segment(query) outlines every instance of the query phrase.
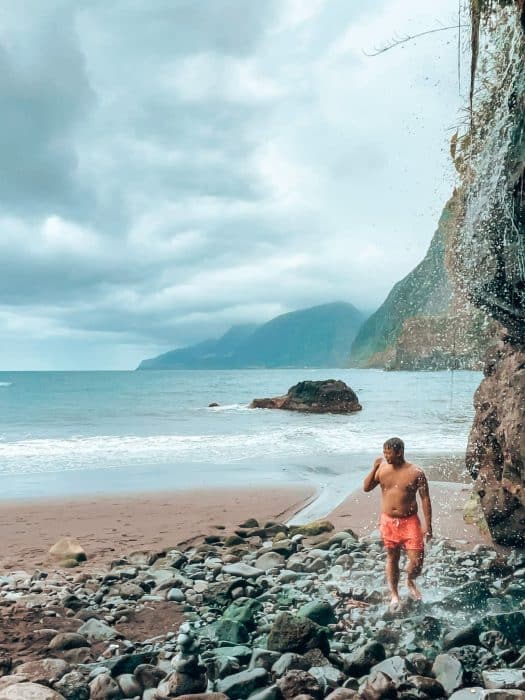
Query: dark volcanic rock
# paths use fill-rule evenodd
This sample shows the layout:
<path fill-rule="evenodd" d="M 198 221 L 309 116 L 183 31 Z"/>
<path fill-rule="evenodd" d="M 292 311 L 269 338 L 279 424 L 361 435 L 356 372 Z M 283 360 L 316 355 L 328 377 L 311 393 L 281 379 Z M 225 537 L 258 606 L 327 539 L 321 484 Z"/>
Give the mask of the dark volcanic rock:
<path fill-rule="evenodd" d="M 289 389 L 286 395 L 274 398 L 254 399 L 250 405 L 251 408 L 267 408 L 318 413 L 352 413 L 362 409 L 357 396 L 353 390 L 342 381 L 330 379 L 330 380 L 300 382 Z"/>
<path fill-rule="evenodd" d="M 480 499 L 487 524 L 494 540 L 500 544 L 520 546 L 525 546 L 525 441 L 523 431 L 523 412 L 525 404 L 525 351 L 502 341 L 494 352 L 492 360 L 488 359 L 485 370 L 485 378 L 476 392 L 474 402 L 476 414 L 469 438 L 467 454 L 467 467 L 475 482 L 475 489 Z"/>
<path fill-rule="evenodd" d="M 300 654 L 314 648 L 318 648 L 327 656 L 329 653 L 329 645 L 325 631 L 318 625 L 307 618 L 300 618 L 286 612 L 279 615 L 274 622 L 269 634 L 267 644 L 269 650 L 284 652 L 296 652 Z"/>

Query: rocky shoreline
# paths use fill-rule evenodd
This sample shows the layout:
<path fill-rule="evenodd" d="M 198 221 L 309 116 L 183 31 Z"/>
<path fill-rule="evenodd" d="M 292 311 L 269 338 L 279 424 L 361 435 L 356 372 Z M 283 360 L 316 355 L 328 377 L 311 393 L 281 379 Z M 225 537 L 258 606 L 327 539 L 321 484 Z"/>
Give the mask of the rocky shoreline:
<path fill-rule="evenodd" d="M 244 700 L 342 699 L 421 698 L 525 698 L 525 552 L 514 550 L 505 560 L 488 546 L 478 545 L 468 552 L 456 550 L 446 539 L 431 542 L 421 583 L 425 601 L 404 600 L 399 610 L 390 611 L 384 586 L 384 550 L 375 535 L 359 539 L 350 531 L 336 532 L 328 521 L 293 528 L 275 521 L 260 524 L 253 519 L 241 524 L 233 535 L 224 535 L 218 527 L 201 542 L 185 550 L 137 551 L 94 570 L 88 562 L 73 568 L 13 572 L 0 577 L 0 700 L 117 700 L 122 697 L 155 700 L 174 697 Z M 77 551 L 67 564 L 74 567 L 83 556 Z"/>

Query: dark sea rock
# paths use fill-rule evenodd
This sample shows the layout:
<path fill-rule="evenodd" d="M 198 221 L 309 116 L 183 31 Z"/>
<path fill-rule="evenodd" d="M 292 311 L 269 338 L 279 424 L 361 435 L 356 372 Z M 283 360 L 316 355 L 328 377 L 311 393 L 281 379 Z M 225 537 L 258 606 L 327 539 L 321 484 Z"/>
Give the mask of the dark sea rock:
<path fill-rule="evenodd" d="M 353 390 L 342 381 L 330 379 L 321 381 L 303 381 L 291 387 L 285 396 L 272 398 L 254 399 L 250 405 L 251 408 L 264 408 L 288 410 L 316 413 L 352 413 L 362 409 L 357 396 Z"/>

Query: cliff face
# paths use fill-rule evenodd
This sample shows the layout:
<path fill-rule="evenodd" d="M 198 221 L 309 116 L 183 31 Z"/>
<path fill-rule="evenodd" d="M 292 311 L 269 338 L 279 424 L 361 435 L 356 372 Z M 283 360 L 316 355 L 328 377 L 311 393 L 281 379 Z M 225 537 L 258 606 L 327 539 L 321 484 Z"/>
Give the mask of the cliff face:
<path fill-rule="evenodd" d="M 485 377 L 475 396 L 476 415 L 470 435 L 467 456 L 467 466 L 473 478 L 490 531 L 496 542 L 525 547 L 525 433 L 522 425 L 525 407 L 525 54 L 523 1 L 495 0 L 487 3 L 471 0 L 472 51 L 472 113 L 470 131 L 457 141 L 456 165 L 462 177 L 463 207 L 460 224 L 450 241 L 447 258 L 457 289 L 501 325 L 501 341 L 485 364 Z"/>
<path fill-rule="evenodd" d="M 455 291 L 445 263 L 446 248 L 456 225 L 459 205 L 459 193 L 455 193 L 445 207 L 425 258 L 410 274 L 396 284 L 381 307 L 364 323 L 351 349 L 350 364 L 355 366 L 413 370 L 426 369 L 481 369 L 482 358 L 488 344 L 487 323 L 485 316 L 462 297 L 460 291 Z"/>

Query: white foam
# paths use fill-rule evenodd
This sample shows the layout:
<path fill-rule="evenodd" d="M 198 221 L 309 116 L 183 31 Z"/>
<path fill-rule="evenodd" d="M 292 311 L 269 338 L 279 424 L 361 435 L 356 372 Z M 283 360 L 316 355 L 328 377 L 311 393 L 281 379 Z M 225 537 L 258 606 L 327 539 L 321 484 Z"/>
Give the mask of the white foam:
<path fill-rule="evenodd" d="M 0 387 L 8 387 L 12 385 L 12 382 L 0 382 Z"/>

